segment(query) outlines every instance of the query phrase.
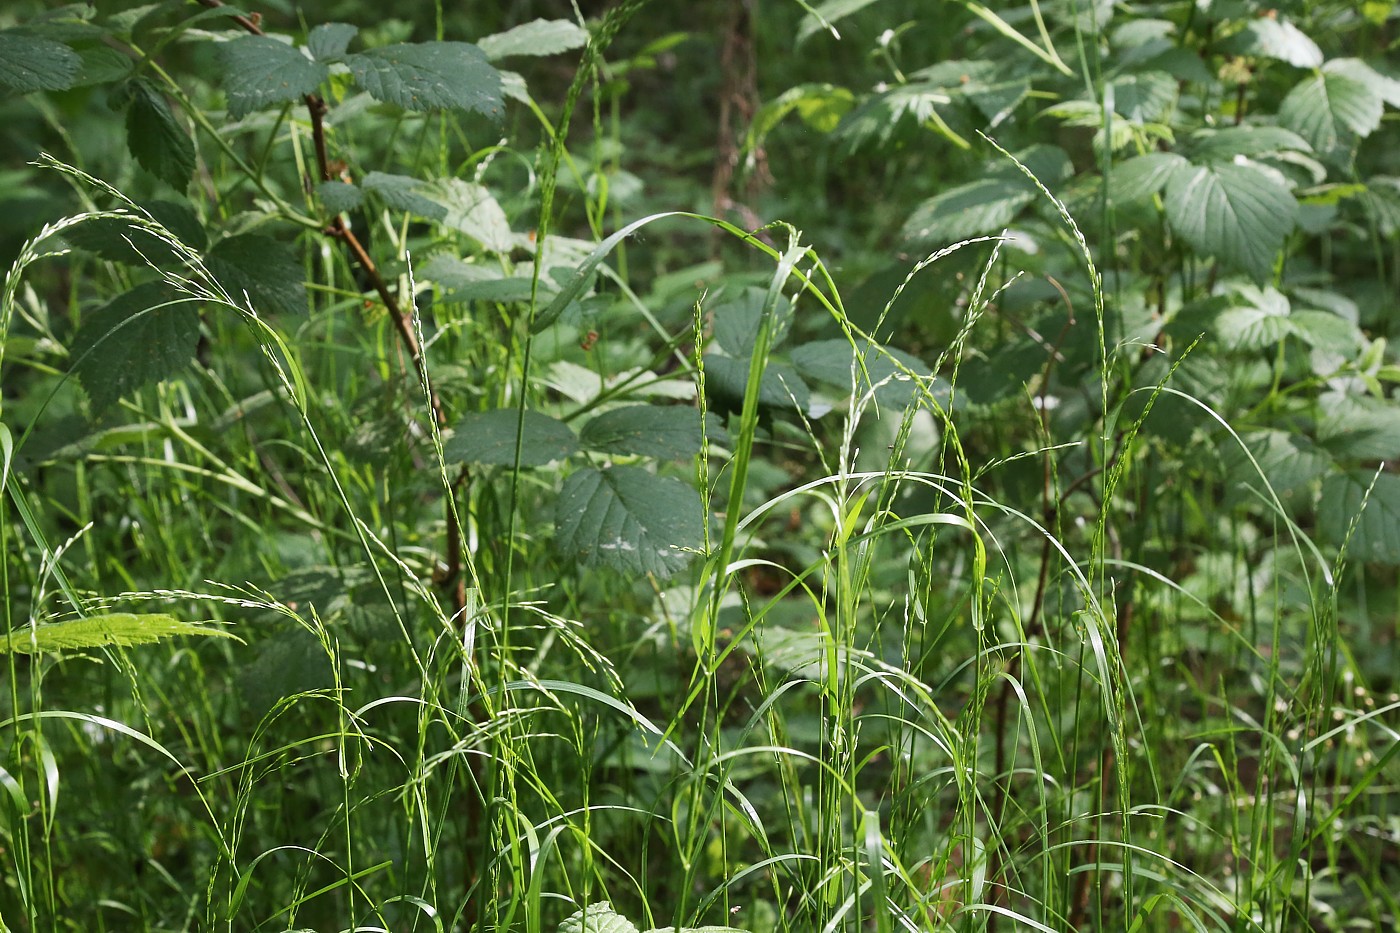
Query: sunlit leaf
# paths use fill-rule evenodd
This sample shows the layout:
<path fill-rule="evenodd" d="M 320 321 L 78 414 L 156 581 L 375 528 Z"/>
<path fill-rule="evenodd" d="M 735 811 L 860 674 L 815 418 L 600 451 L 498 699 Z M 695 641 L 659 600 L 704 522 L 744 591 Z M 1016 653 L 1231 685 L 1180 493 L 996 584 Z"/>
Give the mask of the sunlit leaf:
<path fill-rule="evenodd" d="M 29 654 L 48 653 L 112 646 L 127 647 L 155 643 L 167 638 L 183 636 L 207 636 L 237 639 L 232 633 L 216 627 L 184 621 L 163 613 L 106 613 L 77 619 L 34 626 L 21 626 L 0 637 L 0 656 L 11 653 Z"/>
<path fill-rule="evenodd" d="M 1269 277 L 1276 257 L 1296 221 L 1298 206 L 1291 192 L 1269 175 L 1251 166 L 1225 163 L 1200 166 L 1174 171 L 1168 180 L 1164 199 L 1167 218 L 1174 232 L 1204 258 L 1219 260 L 1228 266 L 1245 271 L 1261 282 Z"/>
<path fill-rule="evenodd" d="M 1242 30 L 1228 40 L 1225 46 L 1229 52 L 1279 60 L 1301 68 L 1315 68 L 1321 65 L 1324 59 L 1322 51 L 1314 41 L 1289 21 L 1273 17 L 1260 17 L 1251 18 Z"/>
<path fill-rule="evenodd" d="M 357 82 L 374 98 L 409 110 L 424 111 L 446 109 L 474 111 L 489 115 L 499 114 L 502 107 L 502 81 L 479 47 L 463 42 L 425 42 L 413 44 L 396 44 L 346 56 L 345 60 Z"/>
<path fill-rule="evenodd" d="M 638 466 L 617 466 L 603 470 L 585 468 L 568 476 L 555 506 L 556 544 L 563 553 L 573 556 L 584 567 L 607 567 L 634 574 L 646 573 L 665 579 L 685 568 L 703 542 L 703 503 L 696 490 L 670 477 L 657 476 Z"/>
<path fill-rule="evenodd" d="M 477 45 L 489 60 L 495 61 L 503 58 L 520 55 L 533 56 L 548 56 L 583 47 L 588 42 L 588 32 L 569 20 L 552 20 L 536 19 L 497 34 L 478 39 Z"/>

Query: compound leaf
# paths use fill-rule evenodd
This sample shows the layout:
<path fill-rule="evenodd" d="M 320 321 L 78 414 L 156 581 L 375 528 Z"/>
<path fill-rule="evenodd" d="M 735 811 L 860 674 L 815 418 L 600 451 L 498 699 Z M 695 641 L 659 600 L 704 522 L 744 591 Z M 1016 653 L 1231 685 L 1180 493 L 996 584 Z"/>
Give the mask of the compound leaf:
<path fill-rule="evenodd" d="M 495 116 L 502 108 L 502 83 L 500 75 L 477 46 L 460 42 L 426 42 L 414 44 L 396 44 L 346 56 L 345 61 L 357 82 L 375 99 L 410 110 L 461 109 Z"/>
<path fill-rule="evenodd" d="M 674 479 L 657 476 L 638 466 L 619 466 L 604 470 L 588 468 L 577 471 L 566 480 L 555 507 L 556 543 L 560 550 L 574 557 L 584 567 L 609 567 L 629 573 L 668 578 L 685 567 L 703 542 L 703 503 L 694 489 Z"/>
<path fill-rule="evenodd" d="M 503 466 L 514 465 L 520 413 L 517 409 L 509 408 L 468 414 L 457 423 L 453 436 L 444 443 L 444 456 L 448 461 Z M 563 422 L 541 413 L 527 410 L 524 414 L 524 428 L 520 459 L 522 466 L 540 466 L 566 457 L 578 450 L 578 441 L 572 430 Z"/>
<path fill-rule="evenodd" d="M 179 122 L 162 94 L 143 79 L 130 83 L 131 96 L 126 115 L 126 126 L 128 146 L 134 158 L 147 171 L 181 191 L 188 186 L 195 167 L 195 149 L 192 139 Z"/>
<path fill-rule="evenodd" d="M 238 119 L 263 107 L 297 100 L 315 91 L 329 73 L 328 65 L 308 58 L 302 51 L 268 36 L 245 36 L 218 46 L 225 73 L 225 85 L 230 115 Z"/>
<path fill-rule="evenodd" d="M 290 315 L 304 313 L 307 306 L 307 296 L 302 268 L 291 251 L 280 242 L 259 234 L 241 234 L 221 240 L 207 255 L 206 264 L 210 272 L 239 304 L 243 304 L 245 291 L 256 311 L 270 311 Z"/>
<path fill-rule="evenodd" d="M 239 639 L 231 633 L 211 626 L 180 620 L 168 614 L 156 613 L 110 613 L 35 626 L 24 626 L 0 636 L 0 656 L 11 653 L 32 654 L 88 649 L 110 645 L 123 647 L 154 643 L 166 638 L 189 635 Z"/>
<path fill-rule="evenodd" d="M 163 282 L 148 282 L 138 286 L 84 317 L 69 349 L 74 371 L 97 412 L 104 411 L 122 397 L 146 385 L 172 376 L 187 364 L 194 355 L 199 336 L 199 317 L 192 303 Z"/>
<path fill-rule="evenodd" d="M 1174 232 L 1203 257 L 1219 259 L 1227 265 L 1245 271 L 1261 282 L 1269 276 L 1276 255 L 1294 226 L 1298 210 L 1297 202 L 1289 190 L 1264 172 L 1246 165 L 1223 163 L 1175 170 L 1168 179 L 1164 200 L 1167 218 Z"/>

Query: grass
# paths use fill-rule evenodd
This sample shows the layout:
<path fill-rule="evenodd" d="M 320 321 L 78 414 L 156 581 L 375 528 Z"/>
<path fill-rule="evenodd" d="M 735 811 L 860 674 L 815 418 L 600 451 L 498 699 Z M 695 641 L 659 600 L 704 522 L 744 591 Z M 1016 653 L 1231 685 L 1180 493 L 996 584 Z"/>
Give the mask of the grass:
<path fill-rule="evenodd" d="M 865 350 L 831 274 L 795 231 L 774 228 L 783 248 L 744 239 L 766 265 L 763 310 L 743 404 L 692 466 L 713 521 L 691 571 L 667 582 L 575 568 L 551 549 L 548 503 L 560 469 L 479 468 L 458 501 L 469 558 L 463 611 L 430 584 L 454 486 L 421 375 L 458 409 L 499 402 L 571 413 L 551 384 L 560 361 L 621 373 L 652 359 L 627 305 L 601 313 L 604 347 L 582 351 L 574 323 L 530 340 L 514 321 L 435 304 L 423 374 L 394 352 L 386 321 L 357 322 L 358 288 L 334 265 L 306 320 L 263 322 L 190 263 L 192 281 L 219 305 L 205 320 L 214 363 L 125 401 L 100 432 L 61 433 L 83 404 L 72 383 L 32 352 L 18 354 L 27 394 L 8 410 L 35 430 L 5 447 L 4 582 L 8 629 L 56 649 L 57 625 L 88 633 L 86 650 L 4 651 L 0 917 L 8 929 L 618 930 L 729 924 L 749 931 L 926 930 L 1294 930 L 1394 926 L 1396 697 L 1371 694 L 1351 659 L 1367 643 L 1339 607 L 1354 575 L 1289 522 L 1261 468 L 1256 495 L 1274 526 L 1248 520 L 1210 469 L 1163 476 L 1147 399 L 1185 401 L 1220 421 L 1218 437 L 1249 452 L 1231 428 L 1172 379 L 1132 386 L 1101 328 L 1099 365 L 1089 388 L 1044 383 L 1017 404 L 1038 426 L 1034 440 L 975 437 L 980 413 L 959 384 L 959 368 L 1011 274 L 997 244 L 962 244 L 988 253 L 956 339 L 929 372 L 900 371 L 876 385 L 853 365 L 850 391 L 825 418 L 775 415 L 758 404 L 784 295 Z M 205 623 L 233 638 L 184 638 L 167 626 L 151 646 L 90 630 L 98 615 Z M 57 327 L 18 265 L 6 285 L 5 324 L 43 335 Z M 668 350 L 708 340 L 701 301 L 661 339 Z M 703 408 L 706 364 L 698 348 L 681 383 Z M 1083 255 L 1098 320 L 1104 304 L 1092 255 L 1064 213 Z M 72 272 L 118 286 L 113 269 L 75 257 Z M 1076 423 L 1053 414 L 1051 387 L 1063 405 L 1100 410 Z M 936 276 L 945 251 L 911 274 Z"/>

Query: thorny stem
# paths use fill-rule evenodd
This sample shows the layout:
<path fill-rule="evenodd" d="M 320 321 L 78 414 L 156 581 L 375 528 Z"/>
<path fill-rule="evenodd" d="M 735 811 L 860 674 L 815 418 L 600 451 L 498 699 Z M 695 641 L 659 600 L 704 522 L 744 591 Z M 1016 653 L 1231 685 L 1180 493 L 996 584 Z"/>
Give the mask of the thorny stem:
<path fill-rule="evenodd" d="M 343 242 L 368 279 L 374 290 L 385 306 L 401 342 L 407 351 L 415 374 L 421 374 L 424 366 L 423 351 L 415 332 L 411 311 L 405 311 L 367 251 L 340 214 L 323 229 L 326 235 Z M 445 500 L 446 548 L 443 565 L 434 575 L 434 583 L 450 589 L 454 618 L 461 616 L 466 606 L 466 582 L 461 563 L 463 532 L 454 502 L 455 493 L 469 478 L 464 470 L 452 485 L 452 494 Z M 329 109 L 323 97 L 313 91 L 302 98 L 309 113 L 317 170 L 322 182 L 334 180 L 326 142 L 324 119 Z M 251 35 L 265 36 L 258 17 L 229 12 L 230 18 Z M 446 426 L 446 416 L 437 392 L 429 386 L 428 395 L 433 417 L 439 426 Z M 198 0 L 203 5 L 212 9 L 224 8 L 223 0 Z"/>

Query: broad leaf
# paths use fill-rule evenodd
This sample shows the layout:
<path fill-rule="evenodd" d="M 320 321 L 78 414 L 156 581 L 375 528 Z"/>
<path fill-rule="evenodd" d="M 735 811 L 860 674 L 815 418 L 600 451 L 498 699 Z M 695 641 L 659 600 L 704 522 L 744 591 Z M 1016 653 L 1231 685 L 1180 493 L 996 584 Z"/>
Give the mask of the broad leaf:
<path fill-rule="evenodd" d="M 1318 398 L 1319 414 L 1317 428 L 1318 443 L 1336 456 L 1353 460 L 1390 460 L 1400 456 L 1400 407 L 1394 401 L 1328 391 Z"/>
<path fill-rule="evenodd" d="M 491 115 L 499 114 L 502 107 L 502 82 L 499 74 L 477 46 L 459 42 L 425 42 L 414 44 L 397 44 L 346 56 L 345 60 L 357 82 L 375 99 L 411 110 L 461 109 Z"/>
<path fill-rule="evenodd" d="M 703 543 L 703 502 L 694 489 L 674 479 L 657 476 L 638 466 L 618 466 L 603 470 L 588 468 L 573 473 L 565 482 L 555 506 L 556 542 L 561 551 L 574 557 L 584 567 L 607 567 L 634 574 L 649 574 L 666 579 L 685 567 Z"/>
<path fill-rule="evenodd" d="M 317 193 L 325 207 L 333 213 L 339 213 L 351 211 L 359 207 L 363 202 L 364 197 L 363 192 L 360 188 L 353 184 L 341 181 L 326 181 L 317 185 Z"/>
<path fill-rule="evenodd" d="M 741 408 L 746 394 L 750 368 L 749 361 L 707 352 L 703 358 L 707 391 L 719 407 L 737 411 Z M 764 370 L 759 384 L 757 404 L 762 408 L 789 409 L 794 408 L 807 413 L 810 396 L 810 390 L 794 367 L 780 361 L 770 360 Z"/>
<path fill-rule="evenodd" d="M 309 58 L 301 51 L 284 42 L 265 36 L 244 36 L 218 46 L 225 73 L 224 82 L 230 115 L 238 119 L 264 107 L 298 100 L 314 92 L 329 73 L 327 65 Z"/>
<path fill-rule="evenodd" d="M 323 62 L 337 61 L 344 57 L 350 42 L 359 31 L 357 27 L 343 23 L 324 23 L 313 28 L 307 36 L 307 48 L 314 58 Z"/>
<path fill-rule="evenodd" d="M 1219 260 L 1229 267 L 1241 269 L 1262 282 L 1270 276 L 1276 255 L 1296 222 L 1298 206 L 1291 192 L 1269 175 L 1251 166 L 1227 163 L 1198 166 L 1173 172 L 1167 183 L 1165 197 L 1166 214 L 1173 231 L 1184 240 L 1203 258 Z"/>
<path fill-rule="evenodd" d="M 592 419 L 581 430 L 580 439 L 585 446 L 601 452 L 626 455 L 638 455 L 667 459 L 681 459 L 699 454 L 702 444 L 701 416 L 697 409 L 687 406 L 634 405 L 611 410 Z M 716 424 L 708 427 L 712 438 L 723 435 L 723 429 Z"/>
<path fill-rule="evenodd" d="M 1271 17 L 1260 16 L 1249 20 L 1244 29 L 1226 41 L 1225 48 L 1232 53 L 1279 60 L 1301 68 L 1315 68 L 1321 65 L 1324 59 L 1322 51 L 1314 41 L 1290 22 Z"/>
<path fill-rule="evenodd" d="M 515 462 L 520 412 L 514 408 L 467 414 L 456 424 L 452 437 L 444 443 L 444 457 L 450 461 L 502 466 L 512 466 Z M 524 466 L 540 466 L 566 457 L 578 450 L 578 442 L 572 430 L 563 422 L 541 413 L 527 410 L 524 414 L 524 429 L 519 462 Z"/>
<path fill-rule="evenodd" d="M 0 32 L 0 86 L 19 94 L 42 90 L 63 90 L 73 86 L 79 80 L 83 65 L 82 58 L 68 46 L 52 40 L 11 31 Z"/>
<path fill-rule="evenodd" d="M 182 192 L 188 186 L 195 167 L 195 149 L 192 139 L 176 118 L 162 94 L 143 79 L 130 84 L 131 94 L 126 116 L 127 145 L 139 164 L 152 174 Z"/>
<path fill-rule="evenodd" d="M 238 304 L 243 305 L 245 293 L 260 314 L 268 311 L 290 315 L 306 313 L 307 299 L 303 270 L 292 251 L 276 240 L 257 234 L 241 234 L 221 240 L 209 253 L 206 259 L 206 267 Z"/>
<path fill-rule="evenodd" d="M 752 355 L 762 322 L 767 294 L 765 289 L 751 286 L 736 292 L 725 290 L 711 312 L 714 339 L 733 358 L 746 360 Z M 792 325 L 793 310 L 790 299 L 781 295 L 776 298 L 772 313 L 770 345 L 776 347 L 784 341 Z"/>
<path fill-rule="evenodd" d="M 1354 519 L 1358 522 L 1349 544 L 1348 555 L 1354 561 L 1400 564 L 1400 476 L 1388 472 L 1377 476 L 1364 512 L 1360 511 L 1374 475 L 1372 471 L 1358 470 L 1330 476 L 1324 482 L 1318 508 L 1319 529 L 1325 538 L 1335 545 L 1342 543 Z"/>
<path fill-rule="evenodd" d="M 1109 180 L 1110 199 L 1117 202 L 1127 202 L 1145 200 L 1163 189 L 1174 173 L 1190 165 L 1185 158 L 1175 153 L 1152 153 L 1127 160 L 1113 167 Z"/>
<path fill-rule="evenodd" d="M 1250 434 L 1243 437 L 1258 467 L 1236 446 L 1230 445 L 1222 458 L 1231 483 L 1231 498 L 1244 501 L 1255 501 L 1247 490 L 1260 488 L 1264 480 L 1285 505 L 1294 506 L 1301 501 L 1311 504 L 1310 487 L 1334 468 L 1334 459 L 1307 438 L 1280 430 L 1267 430 Z"/>
<path fill-rule="evenodd" d="M 1228 296 L 1229 303 L 1214 321 L 1214 329 L 1226 346 L 1233 350 L 1255 350 L 1274 346 L 1285 338 L 1296 334 L 1297 330 L 1290 316 L 1291 306 L 1287 297 L 1272 287 L 1260 289 L 1246 286 L 1237 289 Z"/>
<path fill-rule="evenodd" d="M 161 234 L 119 218 L 96 218 L 65 230 L 62 236 L 76 247 L 95 253 L 104 260 L 140 266 L 145 265 L 168 266 L 182 264 L 184 260 L 178 250 Z M 188 205 L 170 201 L 154 201 L 144 206 L 145 210 L 178 241 L 195 250 L 201 250 L 206 242 L 206 232 Z"/>
<path fill-rule="evenodd" d="M 920 388 L 901 372 L 890 359 L 872 347 L 861 348 L 861 358 L 864 368 L 856 360 L 856 350 L 844 338 L 804 343 L 792 350 L 791 358 L 798 371 L 810 379 L 838 386 L 847 394 L 857 391 L 863 394 L 876 384 L 876 398 L 881 405 L 903 406 L 913 401 Z M 896 359 L 915 374 L 928 374 L 929 368 L 916 357 L 898 350 L 886 350 Z"/>
<path fill-rule="evenodd" d="M 531 299 L 532 279 L 527 276 L 504 276 L 498 265 L 494 267 L 484 263 L 470 263 L 453 256 L 440 255 L 431 258 L 418 271 L 417 276 L 420 281 L 433 282 L 449 292 L 445 300 L 456 301 L 483 300 L 501 302 L 523 302 Z M 540 295 L 547 298 L 553 294 L 555 286 L 543 277 L 539 284 Z"/>
<path fill-rule="evenodd" d="M 838 21 L 878 1 L 879 0 L 826 0 L 814 7 L 815 16 L 810 11 L 800 24 L 795 41 L 799 44 L 816 32 L 828 32 L 828 27 L 833 28 Z"/>
<path fill-rule="evenodd" d="M 638 933 L 637 928 L 628 920 L 615 912 L 609 902 L 598 902 L 576 912 L 564 920 L 557 929 L 557 933 Z"/>
<path fill-rule="evenodd" d="M 1351 58 L 1342 58 L 1329 61 L 1324 68 L 1325 72 L 1351 78 L 1371 88 L 1391 107 L 1400 107 L 1400 81 L 1382 74 L 1361 59 Z"/>
<path fill-rule="evenodd" d="M 486 186 L 455 178 L 442 178 L 424 189 L 424 194 L 443 208 L 445 212 L 439 221 L 445 226 L 463 233 L 475 240 L 488 250 L 495 253 L 509 253 L 514 246 L 515 240 L 507 215 Z"/>
<path fill-rule="evenodd" d="M 1010 224 L 1020 211 L 1036 199 L 1033 191 L 1004 177 L 982 179 L 953 187 L 921 203 L 904 224 L 901 235 L 906 242 L 923 247 L 947 245 L 981 235 L 998 233 Z"/>
<path fill-rule="evenodd" d="M 1300 135 L 1281 127 L 1264 125 L 1246 125 L 1202 129 L 1193 134 L 1191 140 L 1192 159 L 1201 163 L 1216 161 L 1231 161 L 1237 156 L 1253 157 L 1284 151 L 1310 151 L 1311 147 Z"/>
<path fill-rule="evenodd" d="M 516 55 L 539 56 L 553 55 L 584 46 L 589 38 L 587 31 L 570 21 L 537 19 L 503 32 L 479 39 L 477 45 L 489 60 L 493 61 Z"/>
<path fill-rule="evenodd" d="M 49 653 L 112 646 L 130 646 L 155 643 L 166 638 L 194 635 L 239 639 L 230 632 L 211 626 L 184 621 L 164 613 L 108 613 L 35 626 L 22 626 L 0 637 L 0 656 L 11 653 L 28 654 Z"/>
<path fill-rule="evenodd" d="M 1326 152 L 1345 142 L 1351 133 L 1364 138 L 1379 126 L 1384 104 L 1381 96 L 1374 87 L 1345 74 L 1324 71 L 1300 82 L 1282 102 L 1279 111 L 1280 122 L 1286 127 L 1294 130 L 1320 152 Z"/>
<path fill-rule="evenodd" d="M 447 209 L 431 197 L 432 192 L 429 184 L 414 177 L 373 171 L 365 176 L 361 183 L 363 190 L 372 192 L 382 199 L 386 205 L 393 209 L 407 211 L 432 220 L 442 220 L 447 214 Z"/>
<path fill-rule="evenodd" d="M 106 410 L 118 400 L 145 385 L 174 375 L 192 360 L 199 338 L 199 318 L 192 301 L 162 282 L 150 282 L 139 285 L 98 310 L 85 315 L 70 347 L 73 369 L 97 413 Z"/>

